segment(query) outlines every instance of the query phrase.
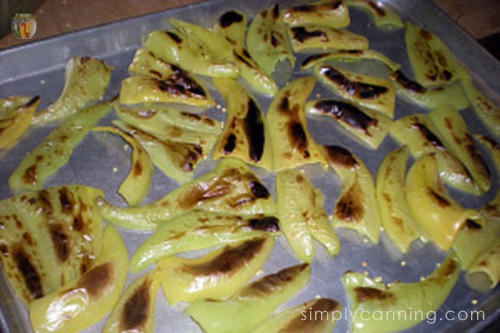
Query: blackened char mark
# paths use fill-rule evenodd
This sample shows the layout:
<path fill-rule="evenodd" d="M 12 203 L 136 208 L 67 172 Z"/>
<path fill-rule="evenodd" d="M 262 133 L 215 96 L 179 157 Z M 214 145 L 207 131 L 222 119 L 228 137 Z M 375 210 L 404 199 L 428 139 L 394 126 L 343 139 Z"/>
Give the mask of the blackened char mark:
<path fill-rule="evenodd" d="M 50 225 L 50 233 L 55 252 L 60 262 L 63 263 L 67 261 L 70 255 L 70 241 L 68 236 L 65 232 L 64 227 L 60 224 Z"/>
<path fill-rule="evenodd" d="M 22 247 L 14 249 L 13 257 L 18 269 L 20 272 L 24 280 L 24 282 L 30 294 L 29 297 L 32 299 L 36 299 L 40 298 L 44 296 L 44 292 L 42 282 L 40 275 L 32 263 Z"/>
<path fill-rule="evenodd" d="M 245 126 L 244 128 L 246 133 L 249 144 L 249 156 L 253 161 L 258 162 L 261 160 L 263 154 L 264 148 L 265 139 L 264 124 L 261 111 L 254 100 L 250 98 L 248 104 L 248 109 L 246 117 L 244 122 Z"/>
<path fill-rule="evenodd" d="M 288 133 L 289 139 L 292 145 L 292 147 L 296 149 L 303 154 L 304 158 L 309 158 L 311 153 L 307 150 L 308 144 L 307 136 L 305 130 L 303 126 L 300 122 L 294 121 L 293 120 L 288 123 Z"/>
<path fill-rule="evenodd" d="M 232 153 L 234 150 L 236 146 L 236 137 L 234 134 L 230 134 L 227 139 L 226 143 L 223 148 L 223 150 L 226 155 Z"/>
<path fill-rule="evenodd" d="M 427 141 L 431 143 L 434 147 L 445 150 L 445 148 L 443 144 L 439 138 L 430 130 L 429 131 L 428 127 L 421 123 L 416 122 L 412 126 L 412 127 L 417 129 Z"/>
<path fill-rule="evenodd" d="M 40 97 L 38 96 L 36 96 L 34 97 L 27 102 L 24 106 L 25 107 L 29 107 L 33 105 L 40 100 Z"/>
<path fill-rule="evenodd" d="M 342 147 L 334 145 L 324 146 L 325 151 L 326 149 L 327 156 L 331 161 L 337 164 L 343 165 L 343 166 L 352 168 L 358 166 L 358 162 L 352 153 L 348 150 Z"/>
<path fill-rule="evenodd" d="M 371 7 L 373 10 L 378 16 L 382 17 L 386 16 L 386 12 L 383 8 L 379 7 L 376 3 L 372 1 L 368 1 L 367 3 L 369 7 Z"/>
<path fill-rule="evenodd" d="M 149 293 L 150 280 L 148 278 L 130 297 L 125 303 L 120 322 L 120 330 L 124 332 L 127 331 L 142 331 L 145 327 L 147 321 L 149 309 L 151 305 L 151 301 Z"/>
<path fill-rule="evenodd" d="M 259 218 L 249 219 L 249 225 L 252 229 L 265 231 L 272 232 L 277 232 L 280 230 L 279 225 L 279 220 L 275 217 L 263 217 Z"/>
<path fill-rule="evenodd" d="M 415 93 L 424 93 L 428 90 L 427 89 L 418 83 L 407 78 L 400 70 L 393 72 L 391 75 L 392 78 L 404 88 L 411 91 Z"/>
<path fill-rule="evenodd" d="M 165 32 L 167 35 L 169 37 L 175 42 L 178 44 L 182 43 L 182 39 L 175 33 L 170 31 L 165 31 Z"/>
<path fill-rule="evenodd" d="M 293 35 L 293 39 L 301 43 L 309 39 L 317 37 L 324 39 L 326 39 L 327 38 L 324 32 L 320 30 L 316 30 L 308 31 L 303 27 L 295 27 L 291 29 Z"/>
<path fill-rule="evenodd" d="M 243 21 L 243 16 L 237 12 L 233 10 L 225 13 L 219 18 L 219 23 L 221 27 L 226 28 L 234 24 L 234 23 L 238 23 Z"/>
<path fill-rule="evenodd" d="M 377 120 L 369 116 L 355 106 L 351 104 L 343 102 L 330 100 L 322 100 L 315 103 L 314 108 L 320 111 L 324 114 L 328 114 L 338 120 L 343 122 L 356 129 L 362 129 L 367 135 L 369 127 L 377 125 Z"/>
<path fill-rule="evenodd" d="M 266 199 L 270 196 L 269 192 L 266 187 L 259 182 L 257 181 L 251 181 L 249 184 L 250 189 L 253 195 L 257 198 L 262 198 Z"/>
<path fill-rule="evenodd" d="M 388 92 L 388 88 L 381 86 L 373 85 L 360 82 L 351 81 L 344 75 L 339 71 L 331 67 L 327 66 L 323 66 L 320 70 L 320 74 L 324 75 L 328 79 L 338 86 L 346 93 L 351 96 L 355 96 L 364 99 L 373 99 L 378 97 Z"/>
<path fill-rule="evenodd" d="M 279 18 L 280 14 L 279 4 L 275 4 L 272 9 L 272 16 L 273 20 L 277 20 Z"/>

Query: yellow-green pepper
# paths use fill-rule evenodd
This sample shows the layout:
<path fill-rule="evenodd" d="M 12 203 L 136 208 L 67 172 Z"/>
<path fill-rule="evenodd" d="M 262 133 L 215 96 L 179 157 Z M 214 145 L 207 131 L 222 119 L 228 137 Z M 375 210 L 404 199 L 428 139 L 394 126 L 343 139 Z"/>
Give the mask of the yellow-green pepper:
<path fill-rule="evenodd" d="M 315 65 L 329 61 L 354 61 L 371 60 L 375 60 L 379 61 L 383 63 L 392 71 L 396 71 L 402 66 L 395 62 L 383 54 L 377 51 L 368 49 L 366 50 L 355 50 L 349 49 L 347 50 L 336 50 L 328 53 L 311 55 L 305 59 L 301 62 L 301 68 L 306 69 L 315 66 Z"/>
<path fill-rule="evenodd" d="M 492 139 L 485 135 L 481 134 L 473 134 L 477 141 L 478 141 L 486 148 L 493 160 L 497 171 L 497 174 L 500 174 L 500 145 Z"/>
<path fill-rule="evenodd" d="M 346 4 L 348 8 L 353 7 L 363 10 L 369 14 L 377 27 L 392 29 L 399 29 L 405 27 L 401 19 L 396 12 L 389 8 L 384 4 L 371 0 L 346 0 Z"/>
<path fill-rule="evenodd" d="M 335 0 L 331 1 L 322 1 L 285 8 L 282 12 L 282 18 L 285 23 L 291 26 L 301 26 L 307 24 L 315 24 L 332 27 L 333 28 L 342 28 L 347 27 L 350 23 L 350 18 L 348 9 L 342 1 Z"/>
<path fill-rule="evenodd" d="M 38 96 L 34 97 L 20 96 L 13 96 L 0 99 L 0 149 L 7 149 L 14 145 L 19 138 L 27 131 L 31 123 L 33 114 L 40 102 L 40 98 Z"/>

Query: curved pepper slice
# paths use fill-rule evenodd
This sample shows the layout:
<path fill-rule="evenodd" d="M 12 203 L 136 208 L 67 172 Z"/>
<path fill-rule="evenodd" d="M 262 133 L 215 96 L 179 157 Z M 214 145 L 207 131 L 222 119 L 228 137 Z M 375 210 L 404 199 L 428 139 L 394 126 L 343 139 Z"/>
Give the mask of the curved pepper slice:
<path fill-rule="evenodd" d="M 460 160 L 450 153 L 436 134 L 438 132 L 426 114 L 415 114 L 407 117 L 400 118 L 391 125 L 390 132 L 391 136 L 401 145 L 406 145 L 415 159 L 429 153 L 435 154 L 437 160 L 439 173 L 440 178 L 449 185 L 459 190 L 472 194 L 477 195 L 481 193 L 477 184 Z"/>
<path fill-rule="evenodd" d="M 384 5 L 378 2 L 371 0 L 346 0 L 346 4 L 348 7 L 355 7 L 361 9 L 370 14 L 376 26 L 379 27 L 395 29 L 403 28 L 404 25 L 401 19 L 396 12 Z"/>
<path fill-rule="evenodd" d="M 223 131 L 220 136 L 214 150 L 212 157 L 215 160 L 221 157 L 234 157 L 242 160 L 249 164 L 261 167 L 269 171 L 272 170 L 271 140 L 265 122 L 265 117 L 258 103 L 252 95 L 247 91 L 245 87 L 233 79 L 221 78 L 214 80 L 214 84 L 226 101 L 227 117 Z"/>
<path fill-rule="evenodd" d="M 171 305 L 181 301 L 192 302 L 202 299 L 223 299 L 231 295 L 239 289 L 257 273 L 267 260 L 274 246 L 274 237 L 252 239 L 239 244 L 226 246 L 201 257 L 194 259 L 175 257 L 169 257 L 156 263 L 161 270 L 161 283 L 167 301 Z"/>
<path fill-rule="evenodd" d="M 475 87 L 470 78 L 461 79 L 461 83 L 467 97 L 475 113 L 481 121 L 484 126 L 498 139 L 500 136 L 500 108 L 495 105 Z"/>
<path fill-rule="evenodd" d="M 444 106 L 431 112 L 428 116 L 438 131 L 441 137 L 450 151 L 461 160 L 479 187 L 483 192 L 487 192 L 491 186 L 491 177 L 489 169 L 479 150 L 476 146 L 469 132 L 465 121 L 458 111 L 448 106 Z"/>
<path fill-rule="evenodd" d="M 327 116 L 334 120 L 350 133 L 359 138 L 362 143 L 376 150 L 388 133 L 392 120 L 384 115 L 372 110 L 356 106 L 350 103 L 337 100 L 323 99 L 321 100 L 315 100 L 311 101 L 306 104 L 307 113 L 311 115 L 322 115 Z"/>
<path fill-rule="evenodd" d="M 413 215 L 420 225 L 439 248 L 445 250 L 449 249 L 458 232 L 469 218 L 473 218 L 477 216 L 477 212 L 462 207 L 450 197 L 440 180 L 438 176 L 438 169 L 435 155 L 429 154 L 421 157 L 413 164 L 408 173 L 406 178 L 405 193 L 408 204 Z"/>
<path fill-rule="evenodd" d="M 397 94 L 402 95 L 405 99 L 418 106 L 431 109 L 446 105 L 449 105 L 456 109 L 461 110 L 469 107 L 469 102 L 462 89 L 460 84 L 456 82 L 436 87 L 425 87 L 416 82 L 409 79 L 399 70 L 393 72 L 390 77 L 395 86 Z"/>
<path fill-rule="evenodd" d="M 328 61 L 354 61 L 371 60 L 375 60 L 379 61 L 383 63 L 392 71 L 397 71 L 401 66 L 401 65 L 393 61 L 383 54 L 377 51 L 368 49 L 366 50 L 355 50 L 349 49 L 347 50 L 335 50 L 335 51 L 323 54 L 318 54 L 312 55 L 303 60 L 301 64 L 301 69 L 306 69 L 322 63 Z"/>
<path fill-rule="evenodd" d="M 246 38 L 246 43 L 250 56 L 257 62 L 267 75 L 271 75 L 274 71 L 277 63 L 287 60 L 292 68 L 296 62 L 291 47 L 288 42 L 286 33 L 286 29 L 280 14 L 279 4 L 275 4 L 267 10 L 256 15 L 249 26 Z"/>
<path fill-rule="evenodd" d="M 377 332 L 384 333 L 400 331 L 413 326 L 424 320 L 426 315 L 435 311 L 442 305 L 455 285 L 460 272 L 460 267 L 458 261 L 452 255 L 443 261 L 439 267 L 422 281 L 410 283 L 396 282 L 389 285 L 375 282 L 361 273 L 351 272 L 345 274 L 342 280 L 349 300 L 351 313 L 364 313 L 353 318 L 352 327 L 353 332 Z M 411 315 L 408 311 L 423 314 L 423 316 Z"/>
<path fill-rule="evenodd" d="M 302 5 L 285 8 L 282 12 L 282 18 L 285 23 L 291 26 L 300 26 L 311 23 L 336 28 L 342 28 L 347 27 L 350 23 L 350 18 L 347 6 L 345 6 L 343 2 L 338 0 L 324 2 L 323 1 Z"/>
<path fill-rule="evenodd" d="M 126 177 L 118 189 L 118 193 L 123 197 L 130 206 L 134 206 L 143 201 L 150 189 L 154 172 L 151 160 L 147 152 L 134 137 L 114 127 L 108 126 L 104 126 L 100 127 L 96 127 L 92 130 L 99 132 L 108 132 L 119 136 L 132 147 L 131 166 Z"/>
<path fill-rule="evenodd" d="M 333 215 L 333 227 L 341 227 L 350 228 L 367 236 L 373 243 L 377 244 L 379 239 L 381 224 L 377 200 L 376 199 L 375 186 L 370 172 L 361 160 L 352 153 L 346 149 L 338 146 L 321 146 L 322 150 L 329 164 L 339 176 L 343 182 L 342 190 L 335 204 Z"/>
<path fill-rule="evenodd" d="M 198 144 L 176 142 L 168 140 L 161 140 L 140 130 L 137 128 L 119 121 L 113 121 L 113 124 L 131 135 L 137 140 L 150 157 L 152 162 L 156 166 L 167 176 L 182 184 L 187 182 L 192 179 L 196 167 L 205 155 L 206 151 Z"/>
<path fill-rule="evenodd" d="M 211 55 L 206 53 L 206 47 L 199 44 L 199 39 L 195 39 L 191 40 L 191 37 L 182 36 L 175 32 L 169 31 L 163 31 L 157 30 L 149 33 L 146 43 L 146 49 L 162 60 L 174 64 L 187 71 L 194 73 L 212 77 L 236 77 L 240 74 L 237 66 L 226 60 L 222 61 L 218 61 Z M 205 42 L 209 42 L 207 39 Z"/>
<path fill-rule="evenodd" d="M 26 156 L 9 178 L 9 185 L 11 189 L 15 191 L 24 190 L 32 190 L 41 189 L 46 179 L 58 171 L 58 169 L 67 163 L 75 146 L 80 143 L 95 124 L 110 110 L 111 106 L 109 102 L 81 110 L 66 120 L 49 134 L 45 139 Z"/>
<path fill-rule="evenodd" d="M 497 174 L 500 174 L 500 145 L 492 139 L 485 135 L 479 134 L 474 134 L 474 137 L 486 148 L 493 160 L 497 171 Z"/>
<path fill-rule="evenodd" d="M 35 114 L 32 121 L 33 125 L 42 125 L 56 121 L 67 117 L 86 107 L 90 103 L 102 99 L 111 77 L 112 68 L 103 61 L 88 57 L 72 57 L 67 65 L 65 72 L 65 82 L 63 90 L 57 101 L 43 110 Z"/>
<path fill-rule="evenodd" d="M 466 282 L 474 288 L 483 291 L 494 289 L 500 280 L 500 241 L 497 240 L 496 244 L 486 253 L 479 258 L 469 269 L 469 273 L 466 277 Z M 486 275 L 486 282 L 480 275 Z"/>
<path fill-rule="evenodd" d="M 96 197 L 102 195 L 101 190 L 79 185 L 58 186 L 0 201 L 0 260 L 1 264 L 12 289 L 21 300 L 27 305 L 34 299 L 40 298 L 57 290 L 69 282 L 78 278 L 89 269 L 101 249 L 102 220 L 93 207 L 93 203 Z"/>
<path fill-rule="evenodd" d="M 192 81 L 196 81 L 192 75 L 176 66 L 170 63 L 164 61 L 158 58 L 152 53 L 146 49 L 140 47 L 136 52 L 132 61 L 128 68 L 128 71 L 133 74 L 147 76 L 165 81 L 171 77 L 175 83 L 175 77 L 177 74 L 177 81 L 181 80 L 184 77 Z"/>
<path fill-rule="evenodd" d="M 297 258 L 302 261 L 311 263 L 314 257 L 313 238 L 322 244 L 331 256 L 338 255 L 340 248 L 339 241 L 328 220 L 328 216 L 323 207 L 324 203 L 324 197 L 321 190 L 315 188 L 308 178 L 297 170 L 285 170 L 277 173 L 276 178 L 276 189 L 278 210 L 280 221 L 280 226 Z"/>
<path fill-rule="evenodd" d="M 122 227 L 144 230 L 154 230 L 159 225 L 173 217 L 197 209 L 208 210 L 216 212 L 226 212 L 232 214 L 239 214 L 252 215 L 257 214 L 274 215 L 276 211 L 275 204 L 268 190 L 249 169 L 244 162 L 230 158 L 225 158 L 213 170 L 198 178 L 177 188 L 168 194 L 156 201 L 143 206 L 127 208 L 115 207 L 100 197 L 97 201 L 97 207 L 100 214 L 108 221 Z"/>
<path fill-rule="evenodd" d="M 276 273 L 265 276 L 245 286 L 227 300 L 225 301 L 202 300 L 192 303 L 184 312 L 193 318 L 202 328 L 205 333 L 232 333 L 237 331 L 241 333 L 252 332 L 253 329 L 266 319 L 274 309 L 298 292 L 308 283 L 311 269 L 309 264 L 302 264 L 284 269 Z"/>
<path fill-rule="evenodd" d="M 380 165 L 377 173 L 376 192 L 382 224 L 387 235 L 397 249 L 401 252 L 406 253 L 414 240 L 422 236 L 420 232 L 420 227 L 418 223 L 414 218 L 411 212 L 405 197 L 400 194 L 404 192 L 404 183 L 406 167 L 409 156 L 409 151 L 407 147 L 403 146 L 393 151 L 386 156 Z"/>
<path fill-rule="evenodd" d="M 120 297 L 113 309 L 101 333 L 120 333 L 124 332 L 147 333 L 152 333 L 154 326 L 154 318 L 156 301 L 159 285 L 159 270 L 151 270 L 131 283 Z"/>
<path fill-rule="evenodd" d="M 46 333 L 54 332 L 67 333 L 79 331 L 101 320 L 112 308 L 117 301 L 124 286 L 127 274 L 128 259 L 127 250 L 119 233 L 111 226 L 107 226 L 102 237 L 103 250 L 92 267 L 78 279 L 66 285 L 60 290 L 32 302 L 29 307 L 30 321 L 35 332 Z"/>
<path fill-rule="evenodd" d="M 233 61 L 238 67 L 240 71 L 240 76 L 256 91 L 265 95 L 272 96 L 278 91 L 278 87 L 273 78 L 266 74 L 263 70 L 250 55 L 245 45 L 245 35 L 247 23 L 247 19 L 245 15 L 238 11 L 231 10 L 223 14 L 218 20 L 215 26 L 215 31 L 226 37 L 233 46 Z"/>
<path fill-rule="evenodd" d="M 324 298 L 310 300 L 292 308 L 286 309 L 272 316 L 256 328 L 252 333 L 291 333 L 296 332 L 319 333 L 329 333 L 333 330 L 342 307 L 338 302 L 332 299 Z"/>
<path fill-rule="evenodd" d="M 198 211 L 183 215 L 174 217 L 169 221 L 159 226 L 155 233 L 139 246 L 132 258 L 130 264 L 130 270 L 134 273 L 139 271 L 159 260 L 183 252 L 194 250 L 205 249 L 221 245 L 232 244 L 258 237 L 266 237 L 271 234 L 279 232 L 278 218 L 258 215 L 244 217 L 235 215 Z"/>
<path fill-rule="evenodd" d="M 7 149 L 14 145 L 17 140 L 27 131 L 31 123 L 33 114 L 40 102 L 40 98 L 38 96 L 34 97 L 20 96 L 14 96 L 0 99 L 0 149 Z"/>
<path fill-rule="evenodd" d="M 319 163 L 325 168 L 326 162 L 319 150 L 318 146 L 308 131 L 306 122 L 305 111 L 305 106 L 306 100 L 314 88 L 315 82 L 314 78 L 310 77 L 304 77 L 295 80 L 289 83 L 276 94 L 268 110 L 267 117 L 267 122 L 270 133 L 273 150 L 273 170 L 276 171 L 298 167 L 302 165 L 314 163 Z"/>
<path fill-rule="evenodd" d="M 352 50 L 364 50 L 368 49 L 369 45 L 368 39 L 365 37 L 346 30 L 337 29 L 317 24 L 306 24 L 308 25 L 289 27 L 287 31 L 294 52 L 300 53 L 320 50 L 327 51 L 332 51 L 337 49 Z"/>
<path fill-rule="evenodd" d="M 361 106 L 375 110 L 391 118 L 394 116 L 395 96 L 395 91 L 390 81 L 376 77 L 356 73 L 338 69 L 332 66 L 326 65 L 318 65 L 314 67 L 314 74 L 323 84 L 341 96 L 348 99 L 352 102 Z"/>

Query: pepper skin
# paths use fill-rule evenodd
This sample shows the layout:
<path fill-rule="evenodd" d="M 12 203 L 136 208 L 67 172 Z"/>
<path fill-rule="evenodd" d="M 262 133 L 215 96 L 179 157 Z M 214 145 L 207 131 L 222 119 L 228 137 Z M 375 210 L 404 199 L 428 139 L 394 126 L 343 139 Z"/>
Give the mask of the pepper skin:
<path fill-rule="evenodd" d="M 18 166 L 9 179 L 9 186 L 13 191 L 28 190 L 37 190 L 43 187 L 45 180 L 57 172 L 59 168 L 66 164 L 70 157 L 73 150 L 85 137 L 91 129 L 103 116 L 107 114 L 111 107 L 110 101 L 80 111 L 69 118 L 56 128 L 36 147 L 28 154 Z"/>
<path fill-rule="evenodd" d="M 346 28 L 350 23 L 350 18 L 348 9 L 342 1 L 336 0 L 331 1 L 322 1 L 304 5 L 300 5 L 286 8 L 282 11 L 282 18 L 285 23 L 290 26 L 301 26 L 307 24 L 315 24 L 332 27 L 333 28 Z"/>
<path fill-rule="evenodd" d="M 497 171 L 497 174 L 500 174 L 500 145 L 488 136 L 481 134 L 474 134 L 475 139 L 481 143 L 484 148 L 486 148 L 486 149 L 493 160 Z"/>
<path fill-rule="evenodd" d="M 253 238 L 242 243 L 225 246 L 196 259 L 176 257 L 171 257 L 160 260 L 157 264 L 161 271 L 161 284 L 167 301 L 171 305 L 181 301 L 192 302 L 203 299 L 214 299 L 221 300 L 231 295 L 239 289 L 257 273 L 267 260 L 274 246 L 274 237 Z"/>
<path fill-rule="evenodd" d="M 111 226 L 107 226 L 104 231 L 102 242 L 102 251 L 91 268 L 78 279 L 71 282 L 53 293 L 32 302 L 29 308 L 30 320 L 34 331 L 38 333 L 67 333 L 79 331 L 92 325 L 100 320 L 109 313 L 117 301 L 124 286 L 127 274 L 128 260 L 127 250 L 119 233 Z"/>
<path fill-rule="evenodd" d="M 396 12 L 384 5 L 378 2 L 371 0 L 345 0 L 346 4 L 348 8 L 353 7 L 358 8 L 364 11 L 370 15 L 374 22 L 377 27 L 385 28 L 390 29 L 399 29 L 405 27 L 401 19 Z"/>
<path fill-rule="evenodd" d="M 297 293 L 308 283 L 311 269 L 308 264 L 299 264 L 282 270 L 276 273 L 265 276 L 245 286 L 235 294 L 225 301 L 201 300 L 193 303 L 185 310 L 185 314 L 190 316 L 200 325 L 204 332 L 209 333 L 232 333 L 236 332 L 243 333 L 251 332 L 255 328 L 269 316 L 273 310 Z"/>
<path fill-rule="evenodd" d="M 59 98 L 52 104 L 42 111 L 35 113 L 32 122 L 35 125 L 45 125 L 60 120 L 80 111 L 92 102 L 102 99 L 111 77 L 112 68 L 104 62 L 100 60 L 88 57 L 72 57 L 69 61 L 66 67 L 64 88 Z"/>
<path fill-rule="evenodd" d="M 322 244 L 331 256 L 338 255 L 340 248 L 339 241 L 328 220 L 328 216 L 323 207 L 324 203 L 324 197 L 321 191 L 315 188 L 306 176 L 296 170 L 285 170 L 277 173 L 276 178 L 276 188 L 278 211 L 280 222 L 280 227 L 287 239 L 290 246 L 298 259 L 307 263 L 311 263 L 314 257 L 313 238 Z"/>
<path fill-rule="evenodd" d="M 500 241 L 497 240 L 496 244 L 489 251 L 483 255 L 470 267 L 466 280 L 472 287 L 481 291 L 488 291 L 494 289 L 500 280 Z M 477 278 L 480 274 L 478 273 L 485 274 L 487 278 L 485 283 L 481 277 Z M 475 281 L 479 280 L 479 282 Z"/>
<path fill-rule="evenodd" d="M 0 149 L 7 149 L 14 145 L 17 141 L 28 129 L 31 123 L 33 115 L 40 102 L 40 98 L 38 96 L 34 97 L 20 96 L 13 96 L 0 99 Z"/>
<path fill-rule="evenodd" d="M 426 315 L 437 310 L 444 302 L 455 285 L 460 272 L 460 266 L 458 260 L 452 256 L 448 256 L 435 271 L 422 281 L 410 283 L 396 282 L 390 285 L 375 282 L 361 273 L 351 272 L 346 273 L 342 279 L 350 305 L 350 313 L 364 313 L 364 316 L 354 316 L 352 324 L 353 333 L 368 332 L 389 333 L 403 330 L 413 326 L 424 320 Z M 422 316 L 411 316 L 407 311 L 424 314 Z"/>
<path fill-rule="evenodd" d="M 340 49 L 347 50 L 365 50 L 369 48 L 369 44 L 368 39 L 363 36 L 356 34 L 346 30 L 337 29 L 317 24 L 308 24 L 308 25 L 289 27 L 287 31 L 294 52 L 298 53 L 316 51 L 332 51 Z"/>
<path fill-rule="evenodd" d="M 383 54 L 377 51 L 368 49 L 366 50 L 356 50 L 349 49 L 345 50 L 336 50 L 328 53 L 312 55 L 303 60 L 301 64 L 301 69 L 306 69 L 325 62 L 330 61 L 342 61 L 349 62 L 353 61 L 374 60 L 379 61 L 383 63 L 392 71 L 397 71 L 401 66 L 401 65 L 393 61 Z"/>

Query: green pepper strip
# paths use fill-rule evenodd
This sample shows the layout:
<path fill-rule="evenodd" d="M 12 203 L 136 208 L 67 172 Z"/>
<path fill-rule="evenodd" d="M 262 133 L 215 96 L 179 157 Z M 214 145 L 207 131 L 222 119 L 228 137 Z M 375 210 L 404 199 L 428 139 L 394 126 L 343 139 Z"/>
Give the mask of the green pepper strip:
<path fill-rule="evenodd" d="M 15 191 L 24 190 L 32 190 L 41 189 L 46 179 L 52 175 L 68 161 L 74 148 L 84 139 L 88 132 L 103 116 L 107 114 L 111 107 L 111 102 L 106 102 L 80 111 L 66 120 L 49 134 L 39 145 L 26 156 L 9 178 L 9 185 L 11 189 Z"/>
<path fill-rule="evenodd" d="M 374 50 L 353 50 L 349 49 L 347 50 L 338 50 L 331 52 L 323 54 L 318 54 L 312 55 L 303 60 L 301 64 L 301 69 L 306 69 L 325 62 L 330 61 L 354 61 L 371 60 L 375 60 L 379 61 L 383 63 L 392 71 L 396 71 L 402 66 L 395 62 L 379 52 Z"/>
<path fill-rule="evenodd" d="M 0 99 L 0 150 L 9 148 L 14 145 L 19 138 L 27 131 L 31 123 L 33 115 L 40 102 L 40 98 L 38 96 L 34 97 L 20 96 L 9 97 Z"/>
<path fill-rule="evenodd" d="M 334 28 L 342 28 L 347 27 L 350 23 L 350 18 L 348 9 L 342 1 L 335 0 L 326 2 L 322 1 L 309 4 L 296 6 L 285 8 L 282 12 L 283 21 L 290 26 L 301 26 L 307 24 L 316 24 L 324 26 L 328 26 Z"/>
<path fill-rule="evenodd" d="M 396 29 L 403 28 L 404 25 L 401 19 L 396 12 L 384 5 L 372 0 L 346 0 L 347 7 L 354 7 L 359 8 L 370 14 L 370 15 L 374 21 L 376 26 L 385 28 Z"/>

